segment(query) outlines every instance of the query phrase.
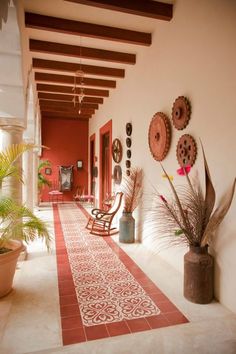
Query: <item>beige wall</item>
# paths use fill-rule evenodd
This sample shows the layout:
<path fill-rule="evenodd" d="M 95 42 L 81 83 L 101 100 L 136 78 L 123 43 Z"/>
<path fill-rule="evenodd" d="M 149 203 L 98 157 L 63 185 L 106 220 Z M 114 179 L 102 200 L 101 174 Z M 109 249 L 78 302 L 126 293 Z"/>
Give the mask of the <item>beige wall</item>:
<path fill-rule="evenodd" d="M 165 166 L 169 173 L 174 175 L 178 167 L 175 155 L 176 145 L 179 138 L 183 133 L 190 133 L 197 139 L 202 138 L 218 199 L 236 176 L 236 165 L 235 161 L 236 145 L 236 2 L 232 0 L 176 0 L 173 19 L 170 23 L 156 22 L 156 27 L 153 34 L 153 45 L 149 48 L 144 48 L 137 58 L 137 64 L 132 68 L 128 69 L 126 77 L 118 86 L 90 123 L 90 135 L 96 132 L 96 152 L 98 156 L 98 130 L 108 119 L 113 119 L 113 138 L 120 138 L 125 150 L 125 126 L 126 122 L 132 122 L 133 126 L 132 164 L 143 167 L 145 174 L 145 189 L 148 190 L 152 184 L 159 189 L 165 188 L 166 181 L 162 179 L 159 165 L 151 156 L 148 145 L 148 129 L 150 121 L 155 112 L 162 111 L 171 117 L 172 104 L 179 95 L 185 95 L 191 100 L 192 112 L 190 123 L 184 131 L 173 130 L 171 149 L 164 162 Z M 215 256 L 215 293 L 220 302 L 236 313 L 236 282 L 234 274 L 236 267 L 236 196 L 232 206 L 216 236 L 213 248 Z M 174 266 L 182 272 L 184 249 L 175 249 L 161 250 L 157 242 L 146 232 L 142 232 L 143 242 L 157 252 Z M 202 155 L 199 148 L 198 158 L 194 169 L 202 173 Z M 125 172 L 125 156 L 121 164 Z M 136 219 L 141 216 L 140 211 L 136 215 Z M 176 176 L 175 182 L 179 181 Z"/>

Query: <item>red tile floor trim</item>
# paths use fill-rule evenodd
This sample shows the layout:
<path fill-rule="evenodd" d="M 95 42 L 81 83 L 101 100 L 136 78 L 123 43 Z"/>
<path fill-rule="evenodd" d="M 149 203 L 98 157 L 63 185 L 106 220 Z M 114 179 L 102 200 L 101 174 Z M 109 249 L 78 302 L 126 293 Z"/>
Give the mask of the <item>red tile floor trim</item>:
<path fill-rule="evenodd" d="M 137 318 L 114 320 L 110 323 L 106 322 L 101 324 L 91 325 L 93 324 L 85 325 L 81 313 L 84 305 L 78 299 L 81 289 L 80 285 L 76 284 L 77 279 L 73 279 L 73 274 L 69 258 L 63 232 L 63 228 L 70 228 L 70 222 L 75 226 L 72 219 L 67 218 L 62 222 L 57 204 L 53 204 L 56 250 L 58 274 L 58 284 L 60 304 L 61 321 L 63 345 L 67 345 L 92 340 L 153 329 L 185 323 L 189 321 L 165 295 L 146 275 L 126 253 L 115 243 L 111 237 L 103 237 L 108 246 L 128 270 L 150 299 L 157 307 L 156 314 L 149 316 L 142 314 Z M 75 204 L 63 204 L 68 208 L 72 207 L 71 212 L 75 212 L 82 211 L 85 216 L 88 216 L 87 212 L 81 205 L 77 204 L 78 208 L 75 208 Z M 72 257 L 81 257 L 84 255 L 76 253 L 76 247 Z M 86 224 L 86 220 L 83 216 L 84 223 L 84 227 Z M 86 266 L 86 257 L 84 263 Z M 62 208 L 61 213 L 64 213 Z M 95 288 L 95 295 L 97 294 Z"/>

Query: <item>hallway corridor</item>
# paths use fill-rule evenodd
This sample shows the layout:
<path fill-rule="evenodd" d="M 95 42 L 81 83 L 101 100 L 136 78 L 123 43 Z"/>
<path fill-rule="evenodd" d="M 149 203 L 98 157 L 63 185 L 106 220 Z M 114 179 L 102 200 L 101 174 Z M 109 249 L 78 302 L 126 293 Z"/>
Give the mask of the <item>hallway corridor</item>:
<path fill-rule="evenodd" d="M 153 254 L 141 244 L 118 244 L 118 235 L 108 239 L 90 235 L 84 228 L 86 221 L 85 215 L 77 205 L 72 203 L 59 203 L 52 208 L 48 206 L 43 207 L 37 213 L 50 224 L 50 230 L 56 234 L 55 251 L 48 255 L 40 242 L 29 246 L 28 260 L 19 263 L 13 292 L 8 296 L 0 300 L 0 354 L 35 353 L 112 353 L 153 353 L 168 354 L 197 353 L 232 354 L 236 353 L 236 316 L 216 302 L 206 305 L 197 305 L 184 300 L 182 293 L 182 275 L 156 255 Z"/>

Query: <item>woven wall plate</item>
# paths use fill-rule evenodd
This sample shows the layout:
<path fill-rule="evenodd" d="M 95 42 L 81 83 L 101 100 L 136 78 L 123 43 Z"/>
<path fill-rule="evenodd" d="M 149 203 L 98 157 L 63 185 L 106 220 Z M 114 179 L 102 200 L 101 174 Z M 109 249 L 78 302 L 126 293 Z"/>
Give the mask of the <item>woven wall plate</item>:
<path fill-rule="evenodd" d="M 187 98 L 183 96 L 179 96 L 175 101 L 172 108 L 172 117 L 173 125 L 174 125 L 176 129 L 181 130 L 185 128 L 188 124 L 190 117 L 191 111 L 190 104 Z"/>
<path fill-rule="evenodd" d="M 149 147 L 152 155 L 154 159 L 158 161 L 162 161 L 166 156 L 169 150 L 171 141 L 171 132 L 170 123 L 168 118 L 164 113 L 160 112 L 158 112 L 153 117 L 149 126 L 149 131 L 148 135 L 149 143 Z"/>
<path fill-rule="evenodd" d="M 132 142 L 131 138 L 127 137 L 126 140 L 126 145 L 129 149 L 131 147 L 132 143 Z"/>
<path fill-rule="evenodd" d="M 177 144 L 176 152 L 177 158 L 178 161 L 181 167 L 190 166 L 188 165 L 193 166 L 195 162 L 197 154 L 197 147 L 196 143 L 194 139 L 191 135 L 187 134 L 183 134 L 180 138 Z"/>
<path fill-rule="evenodd" d="M 113 174 L 114 181 L 116 184 L 120 184 L 122 180 L 122 170 L 120 166 L 119 165 L 115 165 L 114 167 Z"/>
<path fill-rule="evenodd" d="M 112 154 L 113 160 L 117 163 L 119 163 L 122 159 L 123 152 L 122 145 L 119 139 L 115 138 L 112 144 Z"/>
<path fill-rule="evenodd" d="M 131 150 L 129 148 L 126 153 L 127 153 L 127 158 L 129 158 L 130 160 L 131 156 Z"/>
<path fill-rule="evenodd" d="M 132 132 L 132 124 L 131 123 L 127 123 L 126 126 L 126 134 L 129 136 L 131 136 Z"/>
<path fill-rule="evenodd" d="M 131 166 L 131 161 L 130 160 L 126 160 L 126 168 L 130 168 Z"/>

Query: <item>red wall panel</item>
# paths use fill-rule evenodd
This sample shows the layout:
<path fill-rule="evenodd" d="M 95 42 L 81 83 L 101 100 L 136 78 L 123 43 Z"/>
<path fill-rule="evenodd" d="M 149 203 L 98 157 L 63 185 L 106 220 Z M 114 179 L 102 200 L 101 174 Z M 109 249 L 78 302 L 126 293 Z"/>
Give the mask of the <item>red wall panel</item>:
<path fill-rule="evenodd" d="M 64 192 L 64 201 L 69 201 L 73 200 L 73 194 L 75 194 L 77 185 L 83 188 L 87 194 L 88 188 L 88 121 L 82 121 L 57 119 L 43 118 L 42 123 L 42 144 L 50 148 L 48 150 L 44 148 L 41 159 L 44 160 L 48 159 L 52 165 L 52 174 L 46 177 L 53 183 L 58 181 L 59 177 L 59 165 L 67 166 L 74 165 L 73 174 L 73 190 L 71 191 Z M 47 187 L 43 190 L 42 201 L 48 201 L 48 189 Z M 83 160 L 83 168 L 78 170 L 76 166 L 77 160 Z"/>

